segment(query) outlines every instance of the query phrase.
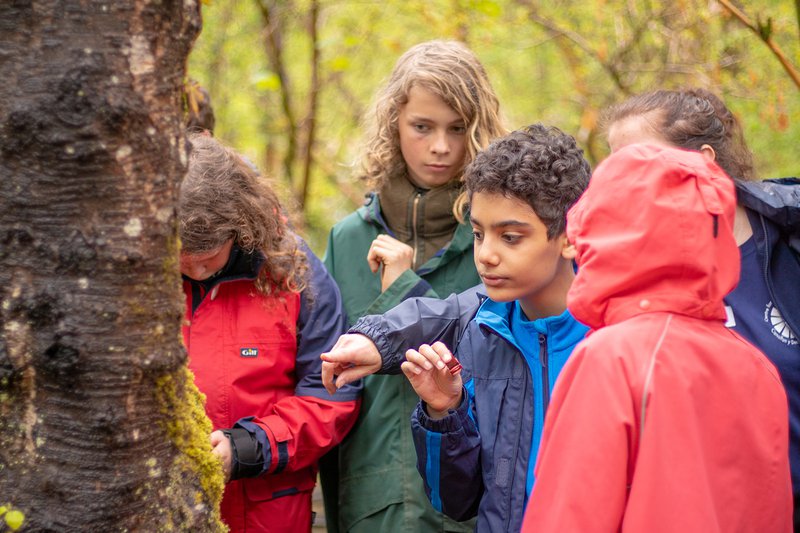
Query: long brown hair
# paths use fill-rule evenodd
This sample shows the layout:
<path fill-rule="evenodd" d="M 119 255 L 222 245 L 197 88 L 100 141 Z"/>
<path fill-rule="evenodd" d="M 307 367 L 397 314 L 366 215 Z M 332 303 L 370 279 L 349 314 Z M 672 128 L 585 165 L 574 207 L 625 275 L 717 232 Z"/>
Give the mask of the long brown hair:
<path fill-rule="evenodd" d="M 699 151 L 704 144 L 712 147 L 716 156 L 716 162 L 730 177 L 745 180 L 756 180 L 752 153 L 746 144 L 741 126 L 737 118 L 713 92 L 700 88 L 687 88 L 679 90 L 659 90 L 636 95 L 611 108 L 604 113 L 603 122 L 607 128 L 616 122 L 630 117 L 641 116 L 648 118 L 653 133 L 674 145 L 682 148 Z"/>
<path fill-rule="evenodd" d="M 306 287 L 308 266 L 306 255 L 299 247 L 297 238 L 288 225 L 277 196 L 264 178 L 234 151 L 208 135 L 193 134 L 189 136 L 191 147 L 187 174 L 181 186 L 179 206 L 180 236 L 183 253 L 198 254 L 218 248 L 231 238 L 246 252 L 260 251 L 266 257 L 255 283 L 260 291 L 265 294 L 280 291 L 300 292 Z"/>
<path fill-rule="evenodd" d="M 401 107 L 408 102 L 410 89 L 416 86 L 425 88 L 438 96 L 460 115 L 467 128 L 467 150 L 464 166 L 470 163 L 478 152 L 487 146 L 491 140 L 506 133 L 500 113 L 498 99 L 489 81 L 484 68 L 473 52 L 465 45 L 456 41 L 433 40 L 413 46 L 399 58 L 387 82 L 377 94 L 367 136 L 366 147 L 361 163 L 361 176 L 373 189 L 380 190 L 390 179 L 407 175 L 407 168 L 400 149 L 398 118 Z"/>

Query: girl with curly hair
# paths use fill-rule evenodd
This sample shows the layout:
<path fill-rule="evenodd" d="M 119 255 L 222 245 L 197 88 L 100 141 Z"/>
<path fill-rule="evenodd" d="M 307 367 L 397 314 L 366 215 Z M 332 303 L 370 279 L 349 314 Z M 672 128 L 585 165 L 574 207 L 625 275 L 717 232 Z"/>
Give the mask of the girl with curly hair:
<path fill-rule="evenodd" d="M 206 411 L 215 428 L 210 438 L 214 453 L 221 458 L 227 483 L 221 509 L 223 519 L 232 531 L 310 531 L 312 519 L 311 500 L 319 457 L 341 440 L 355 421 L 360 385 L 350 389 L 342 396 L 331 397 L 321 385 L 319 353 L 334 342 L 345 326 L 339 291 L 323 266 L 289 226 L 275 192 L 238 154 L 207 135 L 190 136 L 191 148 L 187 175 L 181 186 L 179 209 L 181 245 L 180 266 L 186 298 L 186 317 L 182 333 L 198 388 L 206 395 Z"/>
<path fill-rule="evenodd" d="M 386 84 L 377 95 L 358 176 L 371 188 L 364 205 L 336 225 L 330 233 L 325 263 L 341 290 L 350 323 L 364 315 L 383 313 L 408 298 L 418 296 L 444 297 L 480 283 L 472 258 L 472 230 L 463 217 L 463 169 L 491 140 L 504 134 L 498 100 L 481 63 L 463 43 L 437 40 L 415 45 L 399 58 Z M 408 420 L 418 400 L 412 388 L 402 376 L 370 376 L 365 379 L 361 413 L 355 430 L 343 441 L 337 457 L 327 456 L 322 468 L 328 531 L 470 531 L 474 525 L 455 523 L 434 510 L 426 496 L 415 467 L 416 459 Z"/>

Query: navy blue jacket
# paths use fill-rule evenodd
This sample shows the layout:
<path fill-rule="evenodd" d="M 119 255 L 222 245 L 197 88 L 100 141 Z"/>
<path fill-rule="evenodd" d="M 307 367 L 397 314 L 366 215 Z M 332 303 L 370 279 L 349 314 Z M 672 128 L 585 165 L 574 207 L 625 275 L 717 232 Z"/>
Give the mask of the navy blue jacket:
<path fill-rule="evenodd" d="M 796 337 L 800 334 L 800 178 L 784 178 L 757 182 L 736 181 L 738 203 L 745 207 L 752 228 L 757 254 L 771 299 Z M 773 361 L 781 376 L 785 387 L 789 405 L 790 463 L 795 504 L 795 528 L 800 531 L 800 360 L 792 363 L 776 360 L 767 350 L 764 354 Z M 787 265 L 792 267 L 787 271 Z"/>
<path fill-rule="evenodd" d="M 459 521 L 478 516 L 477 528 L 481 531 L 519 530 L 533 479 L 533 470 L 550 392 L 560 371 L 574 347 L 585 335 L 588 328 L 574 320 L 569 313 L 525 323 L 524 332 L 512 331 L 512 326 L 521 323 L 511 315 L 519 312 L 517 303 L 499 303 L 483 299 L 476 288 L 445 300 L 410 299 L 384 315 L 364 317 L 350 330 L 370 336 L 384 356 L 383 372 L 397 371 L 407 348 L 417 347 L 419 338 L 431 343 L 439 339 L 449 346 L 457 346 L 456 354 L 462 364 L 465 390 L 461 405 L 442 420 L 431 420 L 421 403 L 411 417 L 419 468 L 425 482 L 425 489 L 434 507 Z"/>

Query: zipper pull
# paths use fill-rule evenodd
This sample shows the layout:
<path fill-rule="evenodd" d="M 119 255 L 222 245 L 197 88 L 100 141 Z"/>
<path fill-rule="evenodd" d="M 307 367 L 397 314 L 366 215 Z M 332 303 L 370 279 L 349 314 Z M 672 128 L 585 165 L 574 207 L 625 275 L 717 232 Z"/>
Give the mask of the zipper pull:
<path fill-rule="evenodd" d="M 547 365 L 545 343 L 546 345 L 546 338 L 544 334 L 538 333 L 539 349 L 539 356 L 540 362 L 543 366 Z"/>
<path fill-rule="evenodd" d="M 419 251 L 418 234 L 417 227 L 418 229 L 418 220 L 419 216 L 418 209 L 418 205 L 425 191 L 418 189 L 417 188 L 412 203 L 411 226 L 412 234 L 412 245 L 413 249 L 412 264 L 412 270 L 416 272 Z"/>

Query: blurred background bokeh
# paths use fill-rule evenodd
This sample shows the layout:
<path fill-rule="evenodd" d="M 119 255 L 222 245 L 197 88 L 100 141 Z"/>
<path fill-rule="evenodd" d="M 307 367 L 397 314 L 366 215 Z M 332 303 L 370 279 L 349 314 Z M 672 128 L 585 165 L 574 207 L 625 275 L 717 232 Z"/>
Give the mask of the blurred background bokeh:
<path fill-rule="evenodd" d="M 377 0 L 207 0 L 203 2 L 204 27 L 190 58 L 189 75 L 209 92 L 216 119 L 215 135 L 239 150 L 279 184 L 284 200 L 294 206 L 294 223 L 320 255 L 330 226 L 359 205 L 367 189 L 354 177 L 353 166 L 362 138 L 362 123 L 374 93 L 400 54 L 413 44 L 434 38 L 457 39 L 466 42 L 484 63 L 511 129 L 538 121 L 556 126 L 576 136 L 594 165 L 609 152 L 598 119 L 603 108 L 635 93 L 658 88 L 701 86 L 717 92 L 740 118 L 761 178 L 797 175 L 800 134 L 800 88 L 774 52 L 782 52 L 787 63 L 799 65 L 800 49 L 799 0 L 650 0 Z M 732 14 L 738 8 L 744 20 Z"/>

